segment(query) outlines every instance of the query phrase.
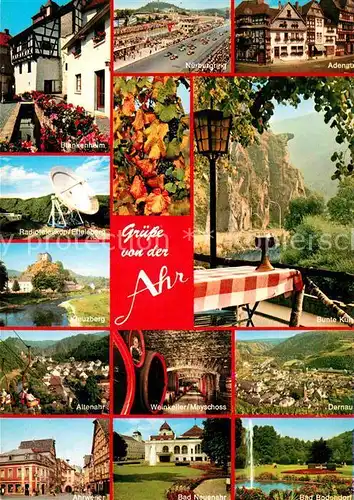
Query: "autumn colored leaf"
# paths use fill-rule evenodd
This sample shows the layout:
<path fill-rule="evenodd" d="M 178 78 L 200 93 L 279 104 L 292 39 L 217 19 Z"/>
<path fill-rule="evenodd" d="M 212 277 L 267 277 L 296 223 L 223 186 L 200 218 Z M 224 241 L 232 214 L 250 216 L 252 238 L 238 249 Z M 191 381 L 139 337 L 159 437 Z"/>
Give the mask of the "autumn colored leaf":
<path fill-rule="evenodd" d="M 136 175 L 134 178 L 132 185 L 130 189 L 130 192 L 135 199 L 136 201 L 138 198 L 142 198 L 148 195 L 147 190 L 144 182 L 140 176 Z"/>
<path fill-rule="evenodd" d="M 144 145 L 144 152 L 149 154 L 149 158 L 158 160 L 162 156 L 166 156 L 166 147 L 163 140 L 168 132 L 168 125 L 155 120 L 151 125 L 145 132 L 147 136 L 147 139 Z"/>
<path fill-rule="evenodd" d="M 113 184 L 114 212 L 123 215 L 152 215 L 167 216 L 174 213 L 178 215 L 179 210 L 171 210 L 175 203 L 188 199 L 190 186 L 189 151 L 189 117 L 185 115 L 181 99 L 177 94 L 179 79 L 171 76 L 159 76 L 155 77 L 114 77 L 114 98 L 115 102 L 113 131 L 114 139 L 114 167 Z"/>
<path fill-rule="evenodd" d="M 167 191 L 159 189 L 154 189 L 153 192 L 148 195 L 146 202 L 144 211 L 145 215 L 157 215 L 161 214 L 166 211 L 169 205 L 171 204 L 171 200 L 169 196 Z"/>
<path fill-rule="evenodd" d="M 157 163 L 155 160 L 145 159 L 141 160 L 135 157 L 134 162 L 140 169 L 144 177 L 153 177 L 157 174 L 156 169 Z"/>
<path fill-rule="evenodd" d="M 147 182 L 148 186 L 154 189 L 158 188 L 162 190 L 164 189 L 164 175 L 162 174 L 155 177 L 148 179 Z"/>
<path fill-rule="evenodd" d="M 122 112 L 124 116 L 131 116 L 135 111 L 134 95 L 127 95 L 129 96 L 125 97 L 122 108 Z"/>
<path fill-rule="evenodd" d="M 135 215 L 134 205 L 132 204 L 126 204 L 128 205 L 123 205 L 118 207 L 118 215 Z"/>
<path fill-rule="evenodd" d="M 145 121 L 144 120 L 144 112 L 142 109 L 138 109 L 136 113 L 136 116 L 134 121 L 132 125 L 135 130 L 140 130 L 144 128 Z"/>
<path fill-rule="evenodd" d="M 155 113 L 144 113 L 144 121 L 145 125 L 151 124 L 153 121 L 157 119 Z"/>

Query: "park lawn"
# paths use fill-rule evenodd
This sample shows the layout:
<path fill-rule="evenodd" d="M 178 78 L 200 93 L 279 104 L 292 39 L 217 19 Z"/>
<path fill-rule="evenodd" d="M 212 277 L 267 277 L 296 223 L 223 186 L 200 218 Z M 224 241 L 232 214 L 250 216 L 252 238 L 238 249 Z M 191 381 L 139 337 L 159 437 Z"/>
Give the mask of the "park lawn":
<path fill-rule="evenodd" d="M 299 464 L 291 465 L 287 465 L 277 464 L 277 468 L 275 468 L 271 465 L 263 465 L 255 467 L 255 478 L 262 473 L 269 472 L 276 476 L 280 479 L 284 476 L 283 471 L 297 470 L 302 469 L 308 469 L 307 465 L 297 465 Z M 340 477 L 347 478 L 352 478 L 352 468 L 351 464 L 346 466 L 338 469 L 338 472 L 342 473 L 337 475 Z M 243 476 L 249 477 L 249 468 L 244 469 L 236 469 L 236 477 Z M 313 475 L 309 477 L 315 478 L 319 476 Z"/>
<path fill-rule="evenodd" d="M 68 307 L 67 307 L 69 318 L 69 322 L 71 317 L 77 317 L 79 320 L 74 322 L 75 326 L 109 326 L 109 296 L 108 292 L 92 294 L 77 298 L 71 299 L 67 301 Z M 104 321 L 94 321 L 82 320 L 85 319 L 89 319 L 90 317 L 95 318 L 104 318 Z"/>
<path fill-rule="evenodd" d="M 199 477 L 203 476 L 203 471 L 189 467 L 177 466 L 173 464 L 161 464 L 154 466 L 144 464 L 140 465 L 126 465 L 114 467 L 114 500 L 163 500 L 166 498 L 165 493 L 168 488 L 175 482 L 180 479 L 185 479 L 191 477 Z"/>

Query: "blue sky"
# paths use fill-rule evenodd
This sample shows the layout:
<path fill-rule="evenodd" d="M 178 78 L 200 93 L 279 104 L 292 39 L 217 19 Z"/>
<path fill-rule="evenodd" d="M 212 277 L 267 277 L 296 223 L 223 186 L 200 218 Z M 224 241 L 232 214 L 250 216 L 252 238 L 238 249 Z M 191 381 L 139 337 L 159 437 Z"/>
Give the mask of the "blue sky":
<path fill-rule="evenodd" d="M 213 0 L 209 6 L 202 0 L 194 0 L 192 3 L 187 0 L 178 0 L 176 1 L 172 0 L 168 0 L 168 2 L 180 8 L 191 9 L 195 10 L 209 8 L 221 8 L 230 7 L 229 3 L 224 0 Z M 123 9 L 127 8 L 132 9 L 136 9 L 146 5 L 148 2 L 148 0 L 114 0 L 114 9 Z"/>
<path fill-rule="evenodd" d="M 51 331 L 35 330 L 35 329 L 30 331 L 26 330 L 16 330 L 17 334 L 24 340 L 34 341 L 47 340 L 57 340 L 57 341 L 80 334 L 95 334 L 96 332 L 93 330 L 86 331 L 64 330 L 49 330 Z M 16 337 L 16 334 L 14 330 L 2 330 L 0 333 L 0 339 L 4 340 L 9 337 Z M 101 331 L 96 333 L 102 333 Z"/>
<path fill-rule="evenodd" d="M 314 107 L 314 103 L 312 99 L 307 100 L 302 100 L 296 109 L 290 105 L 275 104 L 275 112 L 270 122 L 271 126 L 272 122 L 284 120 L 286 119 L 298 117 L 315 112 Z"/>
<path fill-rule="evenodd" d="M 278 339 L 284 339 L 289 338 L 297 334 L 304 332 L 308 330 L 300 331 L 278 330 L 256 331 L 249 330 L 247 331 L 236 331 L 236 339 L 242 341 L 260 340 L 280 338 Z"/>
<path fill-rule="evenodd" d="M 273 426 L 276 431 L 282 436 L 296 437 L 300 439 L 309 440 L 313 440 L 322 438 L 327 439 L 336 436 L 346 431 L 352 431 L 354 428 L 354 421 L 350 418 L 252 418 L 253 425 L 265 426 L 269 425 Z M 248 423 L 250 419 L 242 419 L 243 427 L 248 427 Z"/>
<path fill-rule="evenodd" d="M 55 157 L 47 156 L 43 157 L 37 156 L 26 156 L 8 157 L 0 157 L 0 174 L 1 180 L 0 193 L 0 197 L 11 197 L 28 198 L 37 197 L 53 193 L 53 187 L 49 175 L 52 168 L 57 167 L 63 167 L 71 169 L 78 175 L 87 181 L 96 194 L 109 194 L 109 157 L 103 156 L 99 157 L 93 156 Z"/>
<path fill-rule="evenodd" d="M 160 418 L 136 419 L 114 419 L 114 430 L 119 433 L 131 436 L 133 432 L 137 430 L 141 432 L 144 440 L 148 440 L 150 435 L 158 435 L 159 429 L 165 420 Z M 177 419 L 167 419 L 166 421 L 177 436 L 181 435 L 195 425 L 195 424 L 202 428 L 204 419 L 182 418 Z"/>
<path fill-rule="evenodd" d="M 0 246 L 0 260 L 4 262 L 5 266 L 9 269 L 20 271 L 24 271 L 28 266 L 36 261 L 38 253 L 48 252 L 52 257 L 53 262 L 61 261 L 65 268 L 86 276 L 109 277 L 109 244 L 103 243 L 93 243 L 62 242 L 58 243 L 26 243 L 10 244 L 2 243 Z"/>
<path fill-rule="evenodd" d="M 186 87 L 182 84 L 180 85 L 179 85 L 177 94 L 178 94 L 180 98 L 181 98 L 185 113 L 188 114 L 190 111 L 190 91 L 186 89 Z"/>
<path fill-rule="evenodd" d="M 56 452 L 58 458 L 69 459 L 72 465 L 76 465 L 83 466 L 83 456 L 91 453 L 92 438 L 93 430 L 93 420 L 90 418 L 71 419 L 50 418 L 31 419 L 21 418 L 10 419 L 4 418 L 0 420 L 0 447 L 1 453 L 15 449 L 19 446 L 21 441 L 36 439 L 56 439 Z"/>
<path fill-rule="evenodd" d="M 39 12 L 40 6 L 47 2 L 44 0 L 1 0 L 0 5 L 0 29 L 1 31 L 6 28 L 10 30 L 10 35 L 15 35 L 27 28 L 32 24 L 32 16 Z M 57 4 L 62 5 L 68 3 L 68 0 L 55 0 Z"/>

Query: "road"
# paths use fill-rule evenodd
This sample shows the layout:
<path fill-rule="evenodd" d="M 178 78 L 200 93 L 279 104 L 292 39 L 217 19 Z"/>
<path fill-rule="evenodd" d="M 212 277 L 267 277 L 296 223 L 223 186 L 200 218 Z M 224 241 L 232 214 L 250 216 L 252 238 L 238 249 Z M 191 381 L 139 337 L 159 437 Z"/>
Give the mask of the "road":
<path fill-rule="evenodd" d="M 250 74 L 259 73 L 297 73 L 310 72 L 326 74 L 328 73 L 345 74 L 354 75 L 354 55 L 350 55 L 348 56 L 343 56 L 339 57 L 314 60 L 309 60 L 301 62 L 291 62 L 275 63 L 261 66 L 256 64 L 242 63 L 236 61 L 236 73 L 246 73 Z M 352 68 L 346 68 L 340 65 L 345 65 L 347 64 L 351 64 Z"/>
<path fill-rule="evenodd" d="M 133 73 L 165 73 L 169 72 L 175 73 L 188 72 L 192 71 L 196 72 L 197 68 L 188 69 L 187 65 L 192 63 L 196 64 L 200 62 L 204 59 L 228 38 L 230 38 L 230 25 L 217 28 L 205 33 L 202 33 L 193 38 L 194 42 L 190 39 L 170 46 L 163 50 L 145 58 L 117 69 L 116 72 Z M 187 50 L 179 52 L 178 47 L 184 44 L 188 44 L 193 43 L 196 47 L 193 55 L 187 55 Z M 211 39 L 208 45 L 203 45 L 200 41 L 200 39 L 210 35 Z M 169 52 L 178 55 L 178 59 L 171 61 L 169 57 L 164 56 Z M 213 40 L 217 35 L 217 41 Z"/>

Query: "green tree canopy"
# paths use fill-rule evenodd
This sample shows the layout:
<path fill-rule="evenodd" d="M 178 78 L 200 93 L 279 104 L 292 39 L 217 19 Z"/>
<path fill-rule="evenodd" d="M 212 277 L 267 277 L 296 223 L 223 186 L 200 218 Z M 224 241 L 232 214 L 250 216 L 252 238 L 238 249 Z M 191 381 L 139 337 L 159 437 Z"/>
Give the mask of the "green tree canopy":
<path fill-rule="evenodd" d="M 15 292 L 16 292 L 20 291 L 20 287 L 19 283 L 17 279 L 14 279 L 12 287 L 12 291 Z"/>
<path fill-rule="evenodd" d="M 1 260 L 0 263 L 0 291 L 2 292 L 6 288 L 8 280 L 8 276 L 7 269 L 3 262 Z"/>
<path fill-rule="evenodd" d="M 39 271 L 32 279 L 32 283 L 33 287 L 37 290 L 45 290 L 50 289 L 54 291 L 59 291 L 63 290 L 64 286 L 64 277 L 60 274 L 56 274 L 52 273 L 50 274 L 45 271 Z"/>
<path fill-rule="evenodd" d="M 288 211 L 285 217 L 285 230 L 293 231 L 303 222 L 304 218 L 308 215 L 320 215 L 324 213 L 325 207 L 325 202 L 323 196 L 319 194 L 313 194 L 306 198 L 300 197 L 301 198 L 296 198 L 290 201 Z"/>
<path fill-rule="evenodd" d="M 333 221 L 338 222 L 344 225 L 354 225 L 354 177 L 349 177 L 344 179 L 340 182 L 336 196 L 330 199 L 327 206 L 330 217 Z"/>
<path fill-rule="evenodd" d="M 328 446 L 326 441 L 322 438 L 319 440 L 315 440 L 312 444 L 310 449 L 310 453 L 309 462 L 312 463 L 327 463 L 330 459 L 332 455 L 332 451 L 330 447 Z"/>
<path fill-rule="evenodd" d="M 231 450 L 231 428 L 229 419 L 221 419 L 217 418 L 215 419 L 211 418 L 206 420 L 203 422 L 204 428 L 202 447 L 203 452 L 207 454 L 210 459 L 220 465 L 226 470 L 230 460 Z"/>
<path fill-rule="evenodd" d="M 121 460 L 127 456 L 127 444 L 123 438 L 116 432 L 114 432 L 113 439 L 113 448 L 114 460 L 116 461 Z"/>
<path fill-rule="evenodd" d="M 334 151 L 331 158 L 335 165 L 335 170 L 331 178 L 336 179 L 353 174 L 354 152 L 354 127 L 352 126 L 354 118 L 354 87 L 351 78 L 333 77 L 242 77 L 217 78 L 201 77 L 195 79 L 195 109 L 205 109 L 210 107 L 223 111 L 224 115 L 232 117 L 232 125 L 231 138 L 246 147 L 256 141 L 257 132 L 262 133 L 269 128 L 269 122 L 274 114 L 275 104 L 282 104 L 297 107 L 302 100 L 313 99 L 315 111 L 323 113 L 325 123 L 336 130 L 336 143 L 348 145 L 349 160 L 346 151 Z"/>

